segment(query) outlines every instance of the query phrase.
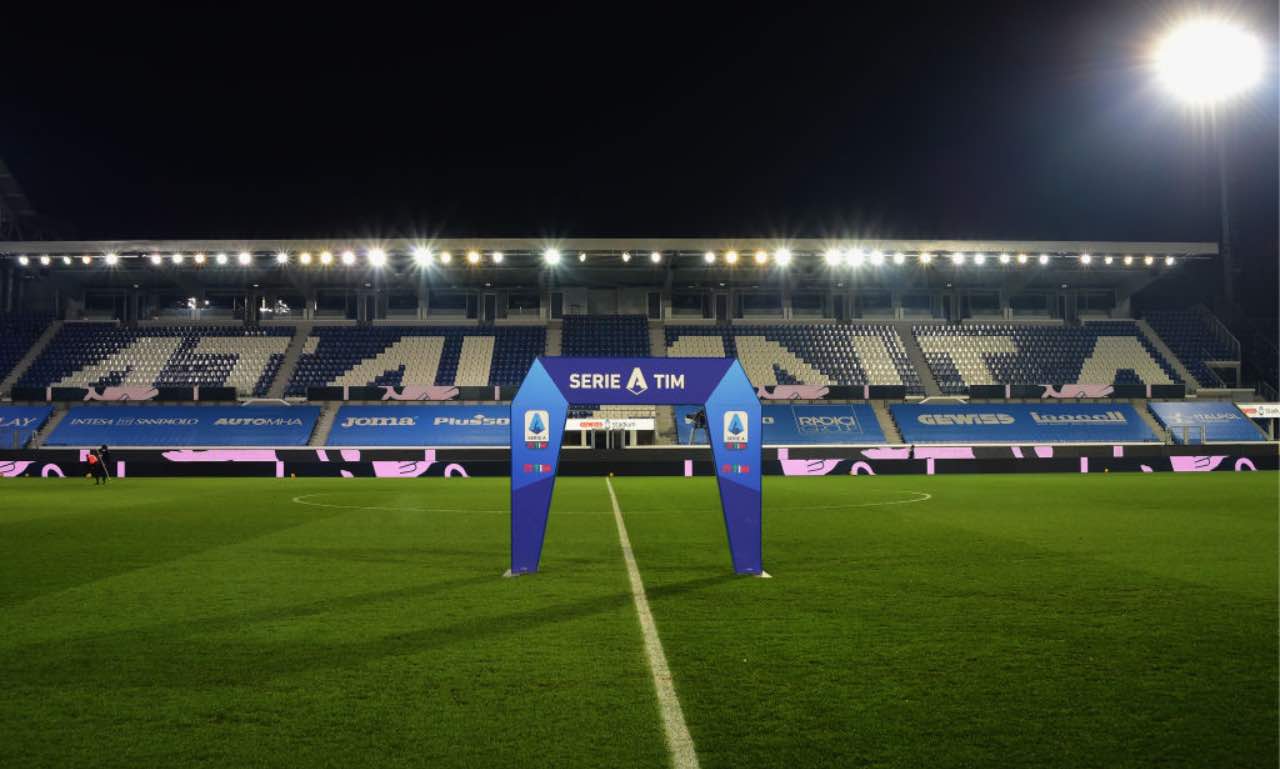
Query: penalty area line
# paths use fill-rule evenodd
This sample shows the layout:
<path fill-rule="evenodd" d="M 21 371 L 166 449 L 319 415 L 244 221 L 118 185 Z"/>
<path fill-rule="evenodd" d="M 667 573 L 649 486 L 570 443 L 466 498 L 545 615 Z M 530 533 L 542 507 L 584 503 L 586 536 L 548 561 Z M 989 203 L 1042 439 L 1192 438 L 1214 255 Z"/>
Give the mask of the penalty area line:
<path fill-rule="evenodd" d="M 666 739 L 674 769 L 698 769 L 699 764 L 692 740 L 674 686 L 673 680 L 649 605 L 617 498 L 610 479 L 605 478 L 628 575 L 633 599 L 642 631 L 645 651 L 656 693 Z"/>

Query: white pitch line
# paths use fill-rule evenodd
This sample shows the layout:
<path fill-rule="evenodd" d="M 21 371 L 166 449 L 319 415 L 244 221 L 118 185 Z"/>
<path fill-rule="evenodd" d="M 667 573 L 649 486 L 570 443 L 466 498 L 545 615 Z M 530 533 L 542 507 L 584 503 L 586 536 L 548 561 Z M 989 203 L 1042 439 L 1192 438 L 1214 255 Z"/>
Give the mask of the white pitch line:
<path fill-rule="evenodd" d="M 673 680 L 650 608 L 617 498 L 610 479 L 605 477 L 610 497 L 624 560 L 627 568 L 633 599 L 642 631 L 646 655 L 654 684 L 665 734 L 674 769 L 698 769 L 699 763 L 680 703 L 674 688 Z"/>

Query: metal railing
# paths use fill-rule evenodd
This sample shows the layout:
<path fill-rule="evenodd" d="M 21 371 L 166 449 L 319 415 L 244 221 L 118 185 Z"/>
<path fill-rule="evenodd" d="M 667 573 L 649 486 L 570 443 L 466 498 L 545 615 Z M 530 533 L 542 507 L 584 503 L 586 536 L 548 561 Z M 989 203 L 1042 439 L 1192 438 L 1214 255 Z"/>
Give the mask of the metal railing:
<path fill-rule="evenodd" d="M 1227 360 L 1241 361 L 1241 345 L 1239 341 L 1221 320 L 1217 318 L 1207 306 L 1201 304 L 1194 307 L 1217 341 L 1230 349 L 1232 357 Z"/>

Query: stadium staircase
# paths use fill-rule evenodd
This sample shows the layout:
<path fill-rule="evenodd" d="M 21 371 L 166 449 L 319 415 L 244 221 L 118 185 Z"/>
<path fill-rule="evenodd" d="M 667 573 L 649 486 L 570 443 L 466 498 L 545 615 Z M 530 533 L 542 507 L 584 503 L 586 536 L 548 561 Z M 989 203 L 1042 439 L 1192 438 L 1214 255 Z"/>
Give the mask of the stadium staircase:
<path fill-rule="evenodd" d="M 1189 393 L 1198 389 L 1197 380 L 1186 367 L 1181 360 L 1154 330 L 1145 319 L 1137 319 L 1135 323 L 1151 344 L 1165 359 L 1185 384 Z M 1157 435 L 1164 435 L 1163 430 L 1157 430 Z"/>
<path fill-rule="evenodd" d="M 553 323 L 548 325 L 546 336 L 546 341 L 545 354 L 548 356 L 558 356 L 562 354 L 562 323 Z"/>
<path fill-rule="evenodd" d="M 63 322 L 59 320 L 53 320 L 26 353 L 17 363 L 9 373 L 0 383 L 0 394 L 11 392 L 13 386 L 21 378 L 40 355 L 62 327 Z"/>
<path fill-rule="evenodd" d="M 1161 425 L 1150 410 L 1148 402 L 1144 400 L 1134 400 L 1130 402 L 1134 409 L 1157 437 L 1164 443 L 1171 443 L 1169 432 L 1165 427 Z"/>
<path fill-rule="evenodd" d="M 667 357 L 665 337 L 665 330 L 662 323 L 651 323 L 649 327 L 650 349 L 650 355 L 654 357 Z"/>
<path fill-rule="evenodd" d="M 892 324 L 900 338 L 911 365 L 919 375 L 926 397 L 939 396 L 943 394 L 932 372 L 913 332 L 913 321 L 897 321 Z"/>
<path fill-rule="evenodd" d="M 675 445 L 679 443 L 677 426 L 675 420 L 675 406 L 657 406 L 655 410 L 656 442 L 661 445 Z M 654 357 L 667 357 L 664 325 L 658 321 L 649 324 L 650 355 Z"/>
<path fill-rule="evenodd" d="M 326 445 L 338 412 L 342 404 L 335 402 L 327 402 L 322 405 L 321 411 L 308 443 L 311 447 L 322 447 Z"/>
<path fill-rule="evenodd" d="M 33 435 L 28 444 L 29 448 L 36 449 L 42 448 L 45 441 L 52 433 L 69 412 L 69 406 L 66 404 L 56 404 L 49 418 L 41 428 Z"/>
<path fill-rule="evenodd" d="M 284 398 L 289 382 L 290 382 L 313 326 L 311 322 L 301 322 L 295 327 L 294 334 L 286 350 L 284 359 L 267 394 L 268 398 Z"/>
<path fill-rule="evenodd" d="M 904 443 L 901 433 L 889 410 L 885 401 L 872 401 L 871 405 L 876 416 L 879 425 L 888 443 L 893 444 L 900 444 Z"/>

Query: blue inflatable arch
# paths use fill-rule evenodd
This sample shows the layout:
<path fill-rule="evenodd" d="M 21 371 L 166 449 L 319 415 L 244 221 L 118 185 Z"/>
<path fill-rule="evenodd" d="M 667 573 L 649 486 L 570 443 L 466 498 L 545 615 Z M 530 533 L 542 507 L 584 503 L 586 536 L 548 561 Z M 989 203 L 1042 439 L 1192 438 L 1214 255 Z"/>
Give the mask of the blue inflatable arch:
<path fill-rule="evenodd" d="M 533 363 L 511 405 L 511 528 L 510 575 L 538 572 L 569 404 L 615 405 L 671 405 L 702 404 L 706 409 L 708 429 L 733 568 L 739 574 L 764 575 L 762 560 L 761 469 L 762 450 L 761 409 L 757 396 L 738 360 L 726 358 L 581 358 L 541 357 Z"/>

